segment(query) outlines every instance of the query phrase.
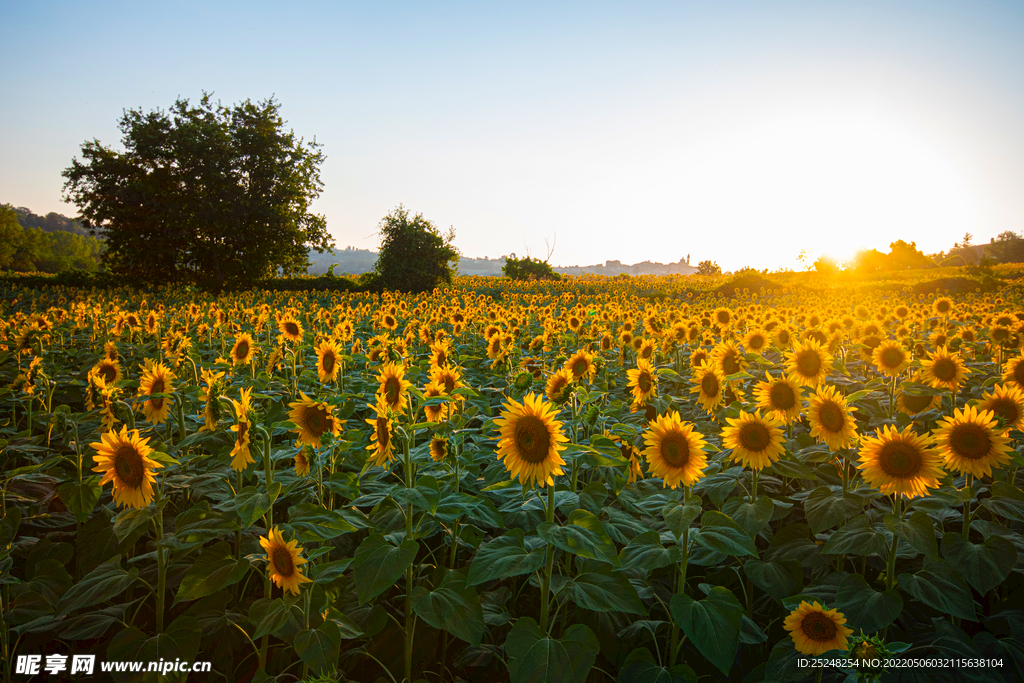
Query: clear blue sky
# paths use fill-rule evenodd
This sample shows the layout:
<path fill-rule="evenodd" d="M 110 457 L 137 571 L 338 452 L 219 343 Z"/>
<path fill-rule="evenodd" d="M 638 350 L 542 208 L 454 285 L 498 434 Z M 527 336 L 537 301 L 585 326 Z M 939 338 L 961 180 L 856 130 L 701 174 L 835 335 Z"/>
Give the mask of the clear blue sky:
<path fill-rule="evenodd" d="M 125 108 L 168 108 L 179 96 L 196 100 L 205 89 L 227 104 L 276 96 L 291 129 L 324 144 L 323 193 L 316 204 L 340 247 L 376 248 L 376 223 L 399 203 L 456 232 L 456 244 L 466 256 L 545 255 L 545 238 L 557 240 L 551 263 L 562 264 L 716 259 L 725 269 L 794 267 L 800 249 L 844 257 L 861 247 L 880 248 L 901 237 L 930 252 L 947 249 L 967 231 L 983 242 L 1005 230 L 1024 232 L 1024 2 L 469 3 L 43 2 L 0 5 L 0 93 L 0 202 L 75 215 L 75 207 L 62 203 L 62 172 L 88 138 L 119 147 L 118 119 Z"/>

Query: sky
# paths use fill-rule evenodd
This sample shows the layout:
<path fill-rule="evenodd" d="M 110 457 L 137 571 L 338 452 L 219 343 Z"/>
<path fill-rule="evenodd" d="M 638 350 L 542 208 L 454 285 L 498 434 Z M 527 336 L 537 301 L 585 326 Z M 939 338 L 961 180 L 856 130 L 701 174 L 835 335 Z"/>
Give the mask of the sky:
<path fill-rule="evenodd" d="M 167 109 L 180 97 L 195 101 L 208 91 L 225 104 L 276 97 L 289 128 L 324 145 L 323 190 L 312 209 L 324 217 L 338 247 L 378 248 L 377 223 L 399 204 L 456 233 L 454 244 L 467 257 L 548 256 L 553 265 L 713 260 L 726 270 L 800 268 L 821 254 L 848 260 L 859 248 L 887 249 L 896 238 L 915 242 L 926 254 L 948 249 L 970 232 L 978 244 L 1007 231 L 1024 232 L 1024 2 L 638 2 L 627 3 L 503 2 L 30 2 L 0 2 L 0 93 L 0 203 L 74 216 L 78 209 L 62 201 L 63 171 L 89 139 L 120 150 L 118 120 L 126 109 Z"/>

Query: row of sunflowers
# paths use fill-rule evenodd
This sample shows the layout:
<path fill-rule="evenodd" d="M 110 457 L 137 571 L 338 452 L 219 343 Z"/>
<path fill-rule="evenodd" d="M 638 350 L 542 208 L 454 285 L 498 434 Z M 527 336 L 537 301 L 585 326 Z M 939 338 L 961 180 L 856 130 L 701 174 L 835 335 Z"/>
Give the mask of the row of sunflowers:
<path fill-rule="evenodd" d="M 634 282 L 596 279 L 521 285 L 466 279 L 430 295 L 245 292 L 217 296 L 179 290 L 7 289 L 0 305 L 3 473 L 0 551 L 3 654 L 8 680 L 19 653 L 91 653 L 110 660 L 209 660 L 216 675 L 230 681 L 447 680 L 581 681 L 1021 680 L 1024 676 L 1024 621 L 1019 588 L 1024 567 L 1024 495 L 1018 482 L 1024 435 L 1024 310 L 1017 289 L 947 296 L 766 289 L 725 298 L 711 290 L 691 291 L 675 277 L 669 298 L 638 296 Z"/>

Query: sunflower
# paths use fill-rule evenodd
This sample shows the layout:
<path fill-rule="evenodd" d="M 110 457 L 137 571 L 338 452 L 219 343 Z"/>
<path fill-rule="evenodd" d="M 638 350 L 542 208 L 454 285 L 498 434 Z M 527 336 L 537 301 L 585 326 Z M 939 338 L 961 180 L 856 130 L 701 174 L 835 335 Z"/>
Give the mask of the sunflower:
<path fill-rule="evenodd" d="M 910 355 L 899 342 L 891 341 L 884 341 L 875 348 L 872 353 L 872 360 L 879 371 L 889 377 L 896 377 L 909 366 L 911 359 Z"/>
<path fill-rule="evenodd" d="M 982 399 L 978 406 L 979 411 L 989 410 L 993 412 L 996 418 L 1001 418 L 1004 429 L 1014 428 L 1019 429 L 1024 425 L 1024 391 L 1012 384 L 996 385 L 993 392 L 983 394 Z"/>
<path fill-rule="evenodd" d="M 317 355 L 317 370 L 320 381 L 324 383 L 336 381 L 339 373 L 340 366 L 339 357 L 342 353 L 341 349 L 334 340 L 327 339 L 321 341 L 319 345 L 314 348 Z"/>
<path fill-rule="evenodd" d="M 442 386 L 445 394 L 451 396 L 455 390 L 465 386 L 461 381 L 461 371 L 456 367 L 446 366 L 440 367 L 431 367 L 429 376 L 431 381 L 435 381 Z M 456 395 L 452 398 L 459 401 L 464 400 L 464 396 Z"/>
<path fill-rule="evenodd" d="M 546 382 L 545 393 L 548 399 L 557 404 L 564 404 L 569 398 L 573 382 L 573 377 L 570 370 L 563 368 L 549 376 Z"/>
<path fill-rule="evenodd" d="M 438 367 L 438 368 L 447 366 L 449 363 L 450 347 L 450 343 L 444 339 L 430 345 L 431 351 L 430 359 L 429 361 L 431 368 Z"/>
<path fill-rule="evenodd" d="M 279 332 L 287 339 L 294 342 L 302 342 L 304 334 L 303 324 L 293 317 L 289 316 L 280 320 L 279 325 Z"/>
<path fill-rule="evenodd" d="M 743 466 L 758 470 L 768 467 L 774 462 L 780 459 L 784 451 L 784 437 L 781 422 L 771 416 L 762 416 L 759 411 L 753 414 L 742 411 L 738 418 L 727 418 L 728 426 L 721 431 L 723 446 L 732 449 L 732 457 L 734 461 L 739 461 Z"/>
<path fill-rule="evenodd" d="M 252 362 L 256 352 L 255 343 L 251 335 L 244 332 L 238 335 L 230 353 L 230 358 L 233 365 L 244 365 Z"/>
<path fill-rule="evenodd" d="M 562 431 L 562 422 L 553 419 L 557 412 L 557 407 L 547 402 L 541 397 L 531 393 L 524 397 L 522 404 L 512 399 L 505 403 L 502 415 L 494 420 L 499 429 L 497 458 L 502 459 L 513 479 L 517 476 L 524 487 L 537 483 L 546 483 L 550 486 L 554 485 L 553 476 L 564 474 L 560 466 L 566 464 L 559 452 L 565 449 L 564 442 L 569 441 Z"/>
<path fill-rule="evenodd" d="M 89 445 L 98 452 L 94 455 L 95 466 L 92 471 L 105 474 L 99 482 L 101 486 L 110 481 L 113 485 L 113 498 L 117 504 L 139 509 L 149 506 L 154 496 L 153 485 L 155 481 L 154 470 L 164 466 L 148 457 L 154 451 L 148 444 L 149 438 L 141 439 L 138 429 L 129 434 L 127 426 L 123 426 L 119 433 L 112 430 L 101 435 L 101 441 Z"/>
<path fill-rule="evenodd" d="M 204 402 L 203 416 L 205 425 L 199 431 L 215 431 L 218 427 L 221 411 L 219 397 L 223 387 L 221 381 L 226 373 L 203 368 L 201 371 L 202 379 L 206 384 L 200 395 L 200 400 Z"/>
<path fill-rule="evenodd" d="M 297 426 L 292 431 L 298 432 L 297 445 L 307 444 L 315 448 L 319 447 L 322 436 L 328 432 L 337 437 L 340 432 L 340 422 L 332 416 L 333 406 L 323 402 L 318 402 L 300 392 L 301 400 L 292 402 L 288 405 L 293 409 L 289 412 L 289 419 Z"/>
<path fill-rule="evenodd" d="M 1002 377 L 1004 381 L 1009 384 L 1015 385 L 1019 388 L 1024 389 L 1024 356 L 1017 356 L 1006 361 L 1003 368 L 1003 373 Z"/>
<path fill-rule="evenodd" d="M 742 352 L 738 345 L 734 342 L 722 342 L 715 346 L 710 355 L 710 360 L 720 371 L 722 376 L 726 377 L 743 371 L 748 364 L 743 357 Z"/>
<path fill-rule="evenodd" d="M 1009 445 L 1010 439 L 999 433 L 995 414 L 988 410 L 979 410 L 973 406 L 967 406 L 962 410 L 956 409 L 953 416 L 940 420 L 934 433 L 936 442 L 944 461 L 944 466 L 962 473 L 970 473 L 976 477 L 991 476 L 993 467 L 1009 463 L 1011 450 Z"/>
<path fill-rule="evenodd" d="M 856 424 L 850 412 L 857 409 L 848 405 L 845 397 L 838 393 L 834 386 L 822 386 L 817 389 L 815 394 L 811 396 L 808 411 L 808 417 L 810 424 L 810 436 L 819 438 L 828 445 L 830 451 L 849 447 L 856 434 Z"/>
<path fill-rule="evenodd" d="M 436 435 L 432 437 L 429 447 L 430 456 L 433 461 L 437 462 L 441 462 L 445 460 L 449 453 L 449 445 L 447 439 Z"/>
<path fill-rule="evenodd" d="M 563 368 L 571 372 L 573 381 L 577 381 L 584 379 L 589 382 L 596 374 L 596 368 L 594 362 L 595 355 L 584 350 L 579 350 L 566 360 Z"/>
<path fill-rule="evenodd" d="M 447 403 L 440 403 L 436 405 L 431 405 L 425 402 L 424 406 L 425 416 L 429 422 L 441 422 L 447 416 L 449 407 Z M 444 387 L 436 381 L 432 380 L 424 388 L 423 395 L 425 399 L 437 398 L 445 396 Z"/>
<path fill-rule="evenodd" d="M 149 367 L 144 367 L 139 389 L 140 395 L 169 394 L 174 392 L 173 382 L 174 375 L 169 368 L 162 364 L 151 364 Z M 170 410 L 170 402 L 164 398 L 151 398 L 144 402 L 142 408 L 147 420 L 155 424 L 162 424 L 166 419 Z"/>
<path fill-rule="evenodd" d="M 948 316 L 953 312 L 954 305 L 951 299 L 943 297 L 936 300 L 933 305 L 933 310 L 937 315 Z"/>
<path fill-rule="evenodd" d="M 802 386 L 814 387 L 823 381 L 828 373 L 833 361 L 831 354 L 816 340 L 810 339 L 803 342 L 794 342 L 793 351 L 784 353 L 788 361 L 786 369 L 789 377 Z"/>
<path fill-rule="evenodd" d="M 101 376 L 107 385 L 111 385 L 122 379 L 121 366 L 119 360 L 112 360 L 105 358 L 99 361 L 93 368 L 93 372 Z"/>
<path fill-rule="evenodd" d="M 628 462 L 629 469 L 627 481 L 628 484 L 634 484 L 638 478 L 643 479 L 643 472 L 640 463 L 640 453 L 636 447 L 631 443 L 625 441 L 620 437 L 606 431 L 604 435 L 614 442 L 619 445 L 622 457 Z"/>
<path fill-rule="evenodd" d="M 691 379 L 697 386 L 691 388 L 689 393 L 698 393 L 698 400 L 708 414 L 714 414 L 714 409 L 722 403 L 724 396 L 724 377 L 716 366 L 704 361 L 695 371 Z"/>
<path fill-rule="evenodd" d="M 294 539 L 286 543 L 277 526 L 269 532 L 268 537 L 260 537 L 260 544 L 267 553 L 265 558 L 268 564 L 268 572 L 271 579 L 281 590 L 287 590 L 294 595 L 298 595 L 301 584 L 313 581 L 302 574 L 301 565 L 307 562 L 306 558 L 299 557 L 304 548 L 296 546 L 298 540 Z"/>
<path fill-rule="evenodd" d="M 964 380 L 965 376 L 971 372 L 964 364 L 958 353 L 950 353 L 946 347 L 938 347 L 930 357 L 922 361 L 922 377 L 934 388 L 945 388 L 951 391 L 957 391 Z"/>
<path fill-rule="evenodd" d="M 367 446 L 367 450 L 371 451 L 371 459 L 374 466 L 383 466 L 394 458 L 394 423 L 391 412 L 386 404 L 379 400 L 377 404 L 369 406 L 377 415 L 364 421 L 374 428 L 371 434 L 371 443 Z"/>
<path fill-rule="evenodd" d="M 308 446 L 304 446 L 296 452 L 294 459 L 294 470 L 297 476 L 308 476 L 311 471 L 311 461 L 310 454 L 312 449 Z"/>
<path fill-rule="evenodd" d="M 858 467 L 868 484 L 877 488 L 884 494 L 911 497 L 928 495 L 927 488 L 937 488 L 943 472 L 940 466 L 940 455 L 933 445 L 932 436 L 915 434 L 909 425 L 901 432 L 889 424 L 880 429 L 876 429 L 876 437 L 864 437 L 861 443 Z"/>
<path fill-rule="evenodd" d="M 916 415 L 920 413 L 940 407 L 942 399 L 941 395 L 915 395 L 906 393 L 902 391 L 897 396 L 897 407 L 899 411 L 909 416 Z"/>
<path fill-rule="evenodd" d="M 637 357 L 646 360 L 654 358 L 656 348 L 656 344 L 654 340 L 641 338 L 638 337 L 634 339 L 634 345 Z"/>
<path fill-rule="evenodd" d="M 792 380 L 783 375 L 777 378 L 767 375 L 768 382 L 759 382 L 754 391 L 758 402 L 757 406 L 767 414 L 772 415 L 787 425 L 798 419 L 804 408 L 800 392 L 800 387 Z"/>
<path fill-rule="evenodd" d="M 251 409 L 251 386 L 241 389 L 241 402 L 230 399 L 236 414 L 236 424 L 231 426 L 230 430 L 236 433 L 235 440 L 231 453 L 232 459 L 231 465 L 233 470 L 242 471 L 250 464 L 255 462 L 250 453 L 251 426 L 249 414 Z"/>
<path fill-rule="evenodd" d="M 404 378 L 405 369 L 403 364 L 390 362 L 383 366 L 377 379 L 381 383 L 376 396 L 382 400 L 396 413 L 404 413 L 408 403 L 408 389 L 412 384 Z"/>
<path fill-rule="evenodd" d="M 657 394 L 657 376 L 651 363 L 641 358 L 637 358 L 637 369 L 631 369 L 627 371 L 628 385 L 632 392 L 633 398 L 633 411 L 645 405 L 649 399 Z"/>
<path fill-rule="evenodd" d="M 770 341 L 768 333 L 762 329 L 753 329 L 743 338 L 743 345 L 747 352 L 760 354 L 765 351 Z"/>
<path fill-rule="evenodd" d="M 674 489 L 681 484 L 688 487 L 693 486 L 699 479 L 703 478 L 707 460 L 704 450 L 706 443 L 702 435 L 695 431 L 692 423 L 682 422 L 678 412 L 673 411 L 652 421 L 643 436 L 647 446 L 644 452 L 650 471 L 653 475 L 662 478 L 665 486 Z"/>
<path fill-rule="evenodd" d="M 853 634 L 853 630 L 844 626 L 847 618 L 835 609 L 829 610 L 815 600 L 812 604 L 802 600 L 800 604 L 784 621 L 784 627 L 792 636 L 795 648 L 800 654 L 817 656 L 834 649 L 846 650 L 848 646 L 848 637 Z"/>

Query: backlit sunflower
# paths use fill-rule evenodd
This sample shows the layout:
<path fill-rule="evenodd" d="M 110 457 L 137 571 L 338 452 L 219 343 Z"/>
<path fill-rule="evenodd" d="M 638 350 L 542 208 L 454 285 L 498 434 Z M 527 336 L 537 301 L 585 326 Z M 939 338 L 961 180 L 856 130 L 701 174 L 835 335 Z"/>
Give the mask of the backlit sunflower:
<path fill-rule="evenodd" d="M 735 342 L 728 341 L 724 341 L 715 346 L 710 355 L 710 360 L 717 368 L 723 377 L 727 377 L 740 372 L 744 370 L 748 364 L 744 358 L 741 350 Z"/>
<path fill-rule="evenodd" d="M 203 410 L 204 424 L 199 431 L 215 431 L 218 427 L 221 414 L 221 405 L 219 399 L 223 386 L 221 381 L 226 373 L 203 368 L 201 371 L 202 381 L 207 386 L 201 390 L 200 398 L 204 406 Z"/>
<path fill-rule="evenodd" d="M 294 318 L 289 316 L 281 319 L 279 323 L 279 332 L 287 339 L 294 342 L 302 342 L 304 335 L 304 330 L 301 322 Z"/>
<path fill-rule="evenodd" d="M 784 627 L 792 636 L 795 648 L 800 653 L 806 655 L 820 655 L 831 650 L 846 650 L 848 646 L 848 638 L 853 634 L 853 630 L 844 626 L 847 618 L 835 609 L 829 610 L 815 600 L 812 604 L 802 600 L 800 604 L 784 621 Z"/>
<path fill-rule="evenodd" d="M 99 361 L 93 368 L 92 371 L 98 374 L 105 382 L 108 386 L 114 384 L 122 378 L 121 365 L 118 360 L 112 360 L 105 358 Z"/>
<path fill-rule="evenodd" d="M 579 350 L 564 362 L 563 368 L 571 372 L 573 381 L 585 380 L 589 382 L 596 374 L 596 367 L 594 363 L 595 355 L 584 350 Z"/>
<path fill-rule="evenodd" d="M 559 405 L 565 403 L 568 399 L 572 390 L 573 378 L 571 371 L 565 368 L 551 374 L 546 381 L 545 394 L 549 400 Z"/>
<path fill-rule="evenodd" d="M 324 339 L 315 348 L 317 359 L 317 370 L 319 379 L 323 383 L 336 381 L 340 370 L 340 357 L 342 353 L 341 349 L 336 342 L 330 339 Z"/>
<path fill-rule="evenodd" d="M 562 423 L 554 419 L 557 412 L 557 407 L 544 401 L 543 397 L 531 393 L 524 397 L 522 404 L 512 399 L 505 403 L 501 416 L 493 420 L 499 429 L 497 458 L 501 459 L 513 478 L 518 476 L 524 488 L 535 484 L 546 483 L 550 486 L 554 485 L 553 476 L 564 474 L 561 465 L 566 464 L 559 452 L 565 449 L 564 442 L 568 441 L 562 430 Z"/>
<path fill-rule="evenodd" d="M 785 353 L 787 360 L 786 370 L 789 376 L 796 382 L 802 386 L 814 387 L 824 381 L 830 370 L 833 360 L 832 355 L 815 340 L 809 339 L 802 342 L 795 342 L 793 350 Z"/>
<path fill-rule="evenodd" d="M 998 425 L 994 413 L 988 410 L 980 411 L 973 406 L 967 406 L 961 410 L 956 408 L 952 417 L 946 417 L 938 422 L 938 427 L 934 432 L 936 443 L 943 458 L 944 466 L 962 473 L 970 473 L 976 477 L 991 476 L 993 466 L 999 466 L 1009 462 L 1011 455 L 1010 439 L 997 431 Z"/>
<path fill-rule="evenodd" d="M 633 399 L 632 409 L 635 411 L 646 404 L 649 399 L 657 394 L 657 376 L 654 368 L 651 363 L 641 358 L 637 358 L 637 368 L 627 370 L 628 386 L 631 390 Z"/>
<path fill-rule="evenodd" d="M 856 408 L 848 405 L 846 399 L 832 386 L 818 387 L 815 394 L 810 397 L 810 404 L 807 412 L 810 425 L 810 436 L 820 438 L 832 451 L 849 447 L 856 436 L 856 424 L 851 414 Z"/>
<path fill-rule="evenodd" d="M 138 430 L 128 431 L 127 426 L 123 426 L 120 432 L 110 431 L 101 435 L 101 441 L 89 445 L 98 452 L 93 456 L 96 464 L 92 471 L 104 474 L 99 483 L 101 487 L 108 482 L 112 482 L 113 488 L 112 494 L 116 504 L 139 509 L 149 506 L 153 499 L 154 470 L 164 466 L 147 456 L 154 451 L 148 444 L 149 438 L 141 439 Z"/>
<path fill-rule="evenodd" d="M 230 353 L 230 357 L 232 364 L 236 366 L 248 364 L 254 359 L 256 351 L 255 343 L 251 335 L 245 332 L 243 332 L 238 335 Z"/>
<path fill-rule="evenodd" d="M 311 463 L 312 449 L 309 445 L 299 448 L 294 457 L 294 470 L 297 476 L 308 476 L 311 471 Z"/>
<path fill-rule="evenodd" d="M 762 416 L 759 411 L 753 414 L 742 411 L 738 418 L 727 418 L 729 426 L 724 428 L 721 433 L 724 447 L 732 449 L 732 459 L 739 462 L 745 467 L 760 470 L 779 460 L 784 452 L 784 436 L 781 422 L 771 416 Z"/>
<path fill-rule="evenodd" d="M 377 393 L 378 398 L 386 403 L 392 411 L 400 414 L 405 412 L 408 402 L 408 389 L 412 384 L 404 378 L 405 369 L 403 364 L 390 362 L 383 366 L 377 379 L 381 383 Z"/>
<path fill-rule="evenodd" d="M 445 460 L 449 453 L 449 449 L 448 440 L 436 435 L 432 437 L 429 448 L 431 459 L 436 462 L 441 462 Z"/>
<path fill-rule="evenodd" d="M 255 462 L 250 453 L 251 437 L 251 426 L 249 414 L 251 409 L 251 386 L 241 389 L 241 402 L 230 399 L 236 413 L 236 424 L 231 426 L 230 430 L 235 432 L 235 441 L 231 453 L 232 459 L 231 466 L 234 471 L 242 471 L 250 464 Z"/>
<path fill-rule="evenodd" d="M 440 422 L 445 419 L 448 412 L 449 406 L 447 403 L 440 403 L 436 405 L 431 405 L 425 402 L 424 407 L 425 416 L 429 422 Z M 437 381 L 432 380 L 424 387 L 423 394 L 425 399 L 439 398 L 445 396 L 443 385 L 439 384 Z"/>
<path fill-rule="evenodd" d="M 1017 356 L 1006 361 L 1004 365 L 1002 379 L 1008 384 L 1013 384 L 1020 388 L 1024 389 L 1024 356 Z"/>
<path fill-rule="evenodd" d="M 921 361 L 922 366 L 921 373 L 923 379 L 935 388 L 945 388 L 956 392 L 963 383 L 965 376 L 971 372 L 965 366 L 958 353 L 950 353 L 946 347 L 939 347 L 932 353 L 930 358 Z"/>
<path fill-rule="evenodd" d="M 691 380 L 697 386 L 690 388 L 690 393 L 698 393 L 698 400 L 708 414 L 714 414 L 714 409 L 723 402 L 724 394 L 724 377 L 717 367 L 705 361 L 693 373 Z"/>
<path fill-rule="evenodd" d="M 297 445 L 306 444 L 318 449 L 322 436 L 327 433 L 338 436 L 340 432 L 340 422 L 332 415 L 333 407 L 325 402 L 319 402 L 300 392 L 301 400 L 290 403 L 289 420 L 297 426 L 292 431 L 298 432 Z"/>
<path fill-rule="evenodd" d="M 787 425 L 792 424 L 800 415 L 804 407 L 800 392 L 800 387 L 792 380 L 784 376 L 774 378 L 769 375 L 766 382 L 759 382 L 754 392 L 757 399 L 757 406 L 766 414 L 772 415 Z"/>
<path fill-rule="evenodd" d="M 682 421 L 677 411 L 672 411 L 650 423 L 644 434 L 646 446 L 644 453 L 650 472 L 655 476 L 662 478 L 665 486 L 674 489 L 681 484 L 688 487 L 692 486 L 705 475 L 703 471 L 707 464 L 707 458 L 704 449 L 706 442 L 701 434 L 695 431 L 692 423 Z"/>
<path fill-rule="evenodd" d="M 978 406 L 979 411 L 992 411 L 996 417 L 1002 420 L 1004 430 L 1012 428 L 1021 429 L 1024 424 L 1024 391 L 1012 384 L 996 385 L 993 392 L 983 394 L 982 399 Z"/>
<path fill-rule="evenodd" d="M 888 495 L 911 497 L 928 495 L 928 488 L 937 488 L 944 473 L 940 466 L 941 456 L 934 447 L 931 435 L 917 435 L 909 425 L 901 432 L 891 425 L 876 430 L 874 437 L 865 436 L 861 442 L 859 461 L 857 465 L 867 483 Z"/>
<path fill-rule="evenodd" d="M 375 466 L 382 467 L 394 458 L 394 447 L 393 436 L 394 424 L 389 407 L 379 399 L 377 404 L 369 406 L 377 415 L 364 421 L 374 429 L 371 435 L 371 442 L 367 448 L 371 453 L 370 458 Z"/>
<path fill-rule="evenodd" d="M 761 329 L 753 329 L 743 338 L 743 346 L 748 353 L 753 353 L 762 354 L 766 349 L 770 343 L 770 339 L 768 333 Z"/>
<path fill-rule="evenodd" d="M 872 360 L 879 371 L 889 377 L 896 377 L 907 368 L 912 360 L 911 355 L 902 346 L 899 342 L 891 341 L 884 341 L 876 347 L 872 353 Z"/>
<path fill-rule="evenodd" d="M 173 382 L 174 375 L 169 368 L 162 364 L 152 364 L 143 368 L 139 391 L 140 395 L 169 394 L 174 392 Z M 142 408 L 147 420 L 155 424 L 162 424 L 166 419 L 170 410 L 171 402 L 164 398 L 150 398 L 143 403 Z"/>
<path fill-rule="evenodd" d="M 300 556 L 304 548 L 296 546 L 298 540 L 294 539 L 286 543 L 277 527 L 269 532 L 268 537 L 260 537 L 260 544 L 266 552 L 266 560 L 268 564 L 268 572 L 271 579 L 281 590 L 287 590 L 294 595 L 298 595 L 301 584 L 313 582 L 302 574 L 301 565 L 307 563 L 306 559 Z"/>

